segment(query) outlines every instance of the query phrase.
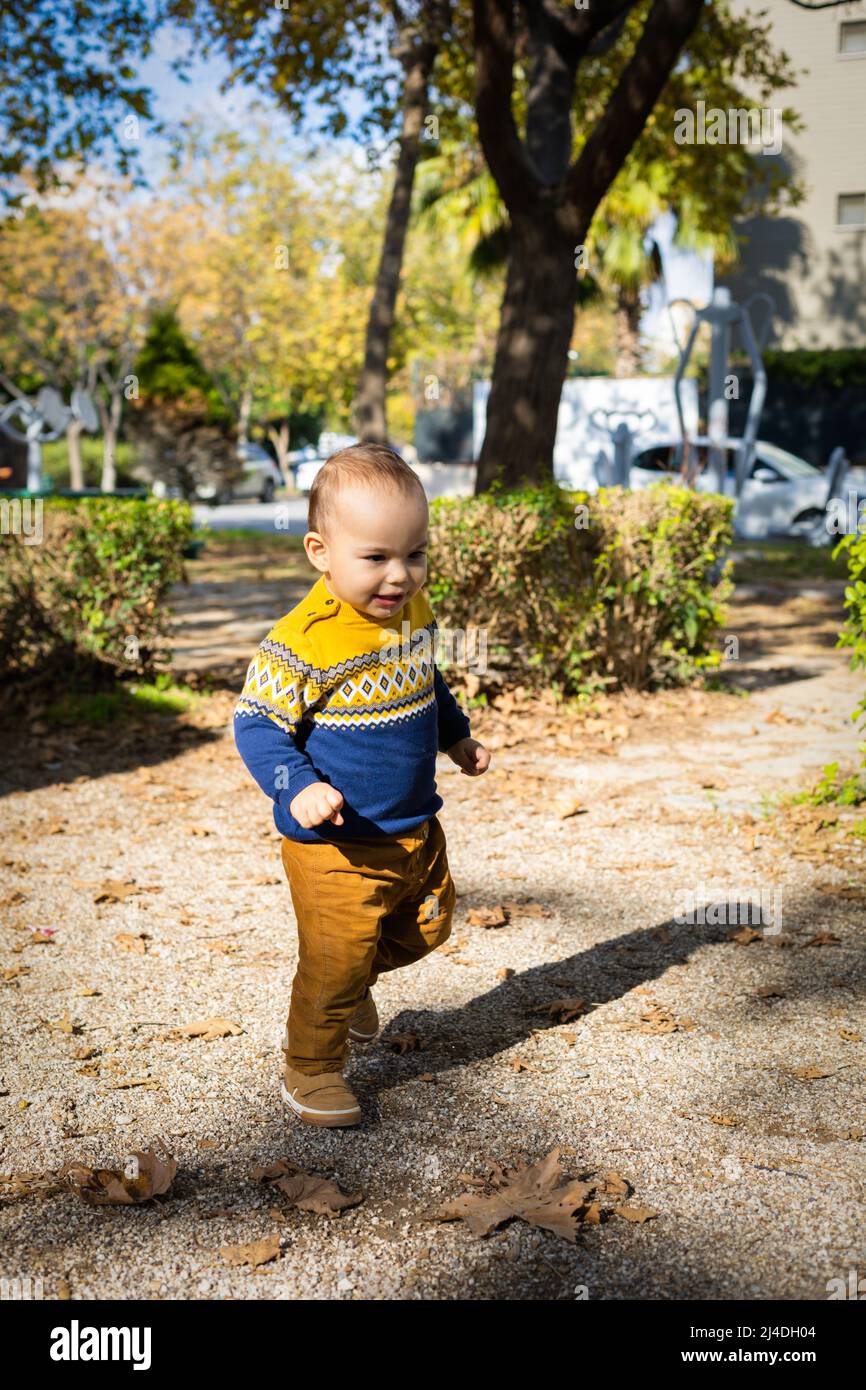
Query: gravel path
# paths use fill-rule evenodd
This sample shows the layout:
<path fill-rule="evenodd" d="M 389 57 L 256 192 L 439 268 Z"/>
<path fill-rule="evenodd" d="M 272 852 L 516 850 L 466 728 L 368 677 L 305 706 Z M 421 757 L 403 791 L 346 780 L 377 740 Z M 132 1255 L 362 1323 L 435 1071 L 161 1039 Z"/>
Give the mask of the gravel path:
<path fill-rule="evenodd" d="M 296 956 L 294 921 L 267 803 L 239 763 L 227 729 L 234 697 L 214 693 L 189 716 L 115 734 L 31 732 L 5 755 L 0 1172 L 25 1178 L 0 1205 L 4 1277 L 42 1278 L 46 1297 L 99 1298 L 575 1299 L 585 1287 L 590 1299 L 825 1299 L 827 1281 L 864 1268 L 864 1041 L 862 961 L 864 841 L 847 834 L 858 813 L 775 810 L 773 796 L 810 785 L 831 757 L 855 764 L 857 736 L 849 716 L 862 683 L 823 636 L 839 621 L 836 589 L 783 605 L 757 590 L 738 594 L 731 629 L 744 635 L 738 681 L 751 695 L 687 692 L 615 699 L 580 721 L 540 706 L 485 711 L 473 724 L 495 753 L 490 774 L 472 781 L 441 759 L 442 818 L 460 901 L 447 948 L 380 981 L 376 994 L 386 1036 L 353 1052 L 347 1072 L 367 1115 L 358 1130 L 316 1131 L 290 1117 L 278 1101 L 279 1043 Z M 578 1226 L 575 1242 L 518 1219 L 485 1238 L 435 1212 L 496 1168 L 536 1163 L 559 1146 L 564 1173 L 605 1183 L 601 1222 Z M 178 1160 L 169 1195 L 141 1207 L 89 1206 L 72 1192 L 28 1196 L 27 1183 L 72 1161 L 110 1168 L 151 1147 Z M 709 902 L 753 890 L 776 895 L 782 928 L 732 940 L 737 926 L 677 924 L 687 892 Z M 252 1171 L 283 1158 L 364 1198 L 338 1216 L 298 1210 Z M 225 1017 L 242 1031 L 211 1041 L 162 1037 L 170 1028 Z M 257 1267 L 230 1265 L 220 1251 L 278 1236 L 275 1257 Z M 504 926 L 471 925 L 470 912 L 506 905 Z M 421 1044 L 401 1054 L 387 1040 L 394 1033 Z"/>

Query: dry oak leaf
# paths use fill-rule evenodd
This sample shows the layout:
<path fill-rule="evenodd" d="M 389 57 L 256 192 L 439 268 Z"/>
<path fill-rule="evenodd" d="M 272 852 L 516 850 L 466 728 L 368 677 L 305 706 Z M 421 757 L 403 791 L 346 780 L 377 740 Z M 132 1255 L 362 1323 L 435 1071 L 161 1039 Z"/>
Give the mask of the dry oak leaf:
<path fill-rule="evenodd" d="M 833 1075 L 834 1073 L 813 1064 L 790 1069 L 787 1074 L 797 1079 L 809 1080 L 826 1078 Z"/>
<path fill-rule="evenodd" d="M 343 1210 L 357 1205 L 365 1199 L 362 1191 L 345 1193 L 331 1180 L 298 1168 L 289 1160 L 280 1160 L 267 1168 L 255 1167 L 252 1172 L 253 1179 L 266 1181 L 288 1198 L 291 1207 L 324 1215 L 337 1215 Z"/>
<path fill-rule="evenodd" d="M 753 941 L 762 939 L 762 933 L 747 926 L 744 926 L 735 932 L 728 933 L 728 940 L 744 945 L 750 944 Z"/>
<path fill-rule="evenodd" d="M 550 909 L 538 902 L 530 900 L 504 900 L 502 906 L 503 910 L 507 913 L 509 919 L 525 916 L 534 917 L 547 917 L 551 915 Z"/>
<path fill-rule="evenodd" d="M 588 1011 L 588 1005 L 584 1000 L 574 997 L 567 997 L 558 999 L 533 1011 L 543 1013 L 556 1018 L 561 1023 L 568 1023 Z"/>
<path fill-rule="evenodd" d="M 117 880 L 105 880 L 94 897 L 94 903 L 107 902 L 122 902 L 131 896 L 140 894 L 147 891 L 134 883 Z"/>
<path fill-rule="evenodd" d="M 124 1170 L 101 1169 L 74 1162 L 64 1165 L 56 1175 L 89 1205 L 138 1205 L 165 1194 L 169 1189 L 177 1172 L 177 1161 L 171 1156 L 161 1159 L 152 1151 L 133 1151 Z"/>
<path fill-rule="evenodd" d="M 246 1266 L 254 1268 L 274 1260 L 280 1253 L 280 1237 L 277 1232 L 259 1241 L 245 1245 L 227 1246 L 221 1247 L 219 1251 L 220 1256 L 230 1265 L 239 1267 Z"/>
<path fill-rule="evenodd" d="M 115 942 L 124 949 L 131 951 L 138 954 L 146 955 L 148 936 L 144 933 L 135 934 L 131 933 L 122 932 L 115 934 L 114 938 Z"/>
<path fill-rule="evenodd" d="M 814 947 L 831 946 L 841 944 L 841 938 L 827 931 L 822 931 L 801 944 L 801 948 Z"/>
<path fill-rule="evenodd" d="M 594 1188 L 593 1183 L 563 1178 L 560 1162 L 560 1150 L 558 1146 L 531 1168 L 523 1164 L 510 1171 L 503 1171 L 492 1194 L 465 1193 L 442 1206 L 435 1215 L 441 1222 L 462 1219 L 476 1236 L 486 1236 L 506 1221 L 517 1218 L 537 1227 L 547 1229 L 571 1242 L 576 1240 L 578 1222 L 586 1219 L 592 1205 L 589 1200 Z"/>
<path fill-rule="evenodd" d="M 853 1042 L 858 1042 L 862 1041 L 862 1035 L 853 1030 L 847 1028 L 839 1029 L 839 1035 L 844 1041 Z"/>
<path fill-rule="evenodd" d="M 564 798 L 554 802 L 553 808 L 559 819 L 563 820 L 577 815 L 588 814 L 588 809 L 580 800 L 573 798 Z"/>
<path fill-rule="evenodd" d="M 196 1038 L 200 1038 L 204 1041 L 212 1041 L 224 1037 L 241 1035 L 244 1030 L 237 1024 L 225 1018 L 219 1017 L 211 1017 L 200 1022 L 177 1026 L 158 1035 L 158 1040 L 182 1040 Z"/>
<path fill-rule="evenodd" d="M 626 1205 L 613 1208 L 616 1214 L 631 1222 L 638 1223 L 643 1223 L 659 1215 L 658 1211 L 652 1209 L 632 1207 Z"/>
<path fill-rule="evenodd" d="M 639 1023 L 633 1024 L 626 1023 L 622 1025 L 628 1031 L 635 1031 L 646 1034 L 660 1036 L 683 1030 L 691 1029 L 695 1026 L 693 1020 L 689 1019 L 677 1020 L 667 1006 L 652 1004 L 641 1012 Z"/>
<path fill-rule="evenodd" d="M 6 908 L 19 905 L 27 901 L 27 895 L 20 890 L 16 889 L 0 903 L 0 908 Z"/>
<path fill-rule="evenodd" d="M 422 1050 L 422 1041 L 419 1035 L 412 1032 L 393 1033 L 386 1036 L 383 1041 L 390 1046 L 393 1050 L 401 1055 L 406 1055 L 409 1051 Z"/>
<path fill-rule="evenodd" d="M 508 923 L 508 915 L 502 906 L 498 905 L 493 907 L 484 907 L 470 910 L 467 915 L 467 925 L 478 926 L 486 928 L 500 927 Z"/>

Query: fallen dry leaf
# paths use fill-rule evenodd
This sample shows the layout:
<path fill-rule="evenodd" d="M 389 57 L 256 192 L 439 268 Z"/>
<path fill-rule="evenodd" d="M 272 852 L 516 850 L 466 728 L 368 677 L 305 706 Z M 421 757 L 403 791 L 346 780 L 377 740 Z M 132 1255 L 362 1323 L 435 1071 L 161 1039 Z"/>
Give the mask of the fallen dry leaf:
<path fill-rule="evenodd" d="M 584 1000 L 576 997 L 559 998 L 533 1011 L 554 1017 L 561 1023 L 568 1023 L 587 1011 L 589 1006 Z"/>
<path fill-rule="evenodd" d="M 467 924 L 474 926 L 480 926 L 486 928 L 500 927 L 508 923 L 508 915 L 502 906 L 498 905 L 494 907 L 484 907 L 470 910 L 467 915 Z"/>
<path fill-rule="evenodd" d="M 242 1035 L 244 1030 L 237 1024 L 225 1018 L 219 1017 L 212 1017 L 200 1022 L 174 1027 L 158 1035 L 158 1040 L 178 1040 L 200 1038 L 204 1041 L 211 1041 L 225 1037 Z"/>
<path fill-rule="evenodd" d="M 141 894 L 146 890 L 138 886 L 132 881 L 128 882 L 116 880 L 105 880 L 94 898 L 94 903 L 109 902 L 124 902 L 128 897 Z"/>
<path fill-rule="evenodd" d="M 734 932 L 729 932 L 727 939 L 738 944 L 747 945 L 757 940 L 762 940 L 762 933 L 747 926 L 743 926 L 738 930 Z"/>
<path fill-rule="evenodd" d="M 115 942 L 124 949 L 131 951 L 138 954 L 146 954 L 147 947 L 146 943 L 150 938 L 144 933 L 135 934 L 131 933 L 122 932 L 115 934 L 114 938 Z"/>
<path fill-rule="evenodd" d="M 230 1265 L 237 1267 L 247 1266 L 256 1268 L 277 1258 L 280 1252 L 280 1237 L 277 1232 L 271 1235 L 251 1244 L 220 1247 L 219 1255 Z"/>
<path fill-rule="evenodd" d="M 253 1179 L 267 1181 L 273 1189 L 280 1190 L 288 1200 L 291 1207 L 324 1215 L 335 1215 L 362 1202 L 365 1195 L 360 1191 L 345 1193 L 333 1181 L 300 1169 L 289 1160 L 281 1160 L 265 1168 L 257 1167 L 252 1170 Z"/>
<path fill-rule="evenodd" d="M 60 1179 L 89 1205 L 139 1205 L 167 1192 L 177 1172 L 177 1163 L 171 1156 L 161 1159 L 152 1151 L 134 1151 L 128 1158 L 123 1170 L 101 1169 L 74 1162 L 64 1165 L 55 1176 Z"/>
<path fill-rule="evenodd" d="M 643 1223 L 659 1215 L 658 1211 L 652 1209 L 632 1207 L 624 1205 L 619 1207 L 614 1208 L 616 1214 L 631 1222 L 638 1223 Z"/>
<path fill-rule="evenodd" d="M 511 1171 L 502 1169 L 489 1180 L 494 1189 L 491 1193 L 468 1192 L 441 1206 L 435 1218 L 442 1221 L 462 1219 L 476 1236 L 486 1236 L 505 1222 L 517 1218 L 534 1226 L 549 1230 L 571 1242 L 575 1242 L 578 1224 L 587 1220 L 593 1225 L 601 1216 L 590 1199 L 596 1190 L 596 1183 L 564 1178 L 560 1164 L 560 1150 L 558 1146 L 531 1168 L 521 1163 Z"/>

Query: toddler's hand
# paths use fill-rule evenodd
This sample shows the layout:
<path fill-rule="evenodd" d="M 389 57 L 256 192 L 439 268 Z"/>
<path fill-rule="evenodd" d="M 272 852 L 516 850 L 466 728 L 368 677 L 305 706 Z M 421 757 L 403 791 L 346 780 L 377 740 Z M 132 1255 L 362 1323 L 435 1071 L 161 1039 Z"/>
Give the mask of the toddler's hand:
<path fill-rule="evenodd" d="M 333 821 L 337 826 L 344 823 L 340 810 L 345 801 L 342 794 L 328 783 L 318 782 L 309 785 L 294 797 L 290 804 L 290 814 L 305 828 L 312 828 L 326 821 Z"/>
<path fill-rule="evenodd" d="M 447 756 L 459 767 L 464 774 L 472 776 L 480 775 L 487 770 L 490 763 L 490 753 L 481 743 L 469 737 L 459 741 L 447 751 Z"/>

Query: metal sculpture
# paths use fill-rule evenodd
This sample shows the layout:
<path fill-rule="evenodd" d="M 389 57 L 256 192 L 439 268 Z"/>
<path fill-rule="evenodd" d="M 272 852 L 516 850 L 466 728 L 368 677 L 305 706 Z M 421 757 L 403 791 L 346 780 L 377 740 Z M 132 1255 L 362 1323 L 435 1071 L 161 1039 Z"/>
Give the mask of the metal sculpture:
<path fill-rule="evenodd" d="M 69 406 L 65 405 L 59 392 L 50 386 L 43 386 L 33 400 L 15 389 L 15 398 L 0 409 L 0 427 L 9 438 L 27 445 L 27 491 L 36 493 L 42 489 L 42 445 L 63 435 L 72 421 L 76 418 L 87 433 L 95 433 L 99 427 L 99 417 L 93 398 L 87 390 L 79 389 L 73 390 Z M 17 420 L 19 428 L 12 424 Z"/>
<path fill-rule="evenodd" d="M 700 325 L 707 322 L 711 329 L 711 342 L 707 415 L 710 470 L 715 473 L 717 490 L 725 494 L 726 450 L 732 447 L 736 451 L 735 492 L 739 497 L 753 461 L 758 429 L 767 389 L 767 378 L 760 350 L 768 334 L 775 306 L 770 296 L 762 292 L 741 305 L 731 300 L 730 290 L 716 286 L 710 304 L 696 310 L 687 341 L 680 351 L 680 360 L 675 377 L 674 392 L 682 442 L 687 440 L 684 414 L 681 397 L 681 387 Z M 729 371 L 732 331 L 738 328 L 752 367 L 753 382 L 742 439 L 733 439 L 729 434 L 728 411 L 728 386 L 737 379 Z M 759 299 L 765 300 L 771 308 L 763 325 L 760 346 L 748 308 Z"/>
<path fill-rule="evenodd" d="M 656 415 L 650 409 L 606 408 L 599 407 L 590 412 L 590 421 L 598 430 L 607 430 L 614 445 L 613 484 L 628 488 L 634 440 L 640 434 L 655 428 L 658 423 Z M 636 421 L 634 429 L 625 422 L 630 419 Z M 604 484 L 606 480 L 599 476 L 597 468 L 596 474 L 600 483 Z M 612 423 L 617 419 L 621 422 L 616 425 Z"/>

